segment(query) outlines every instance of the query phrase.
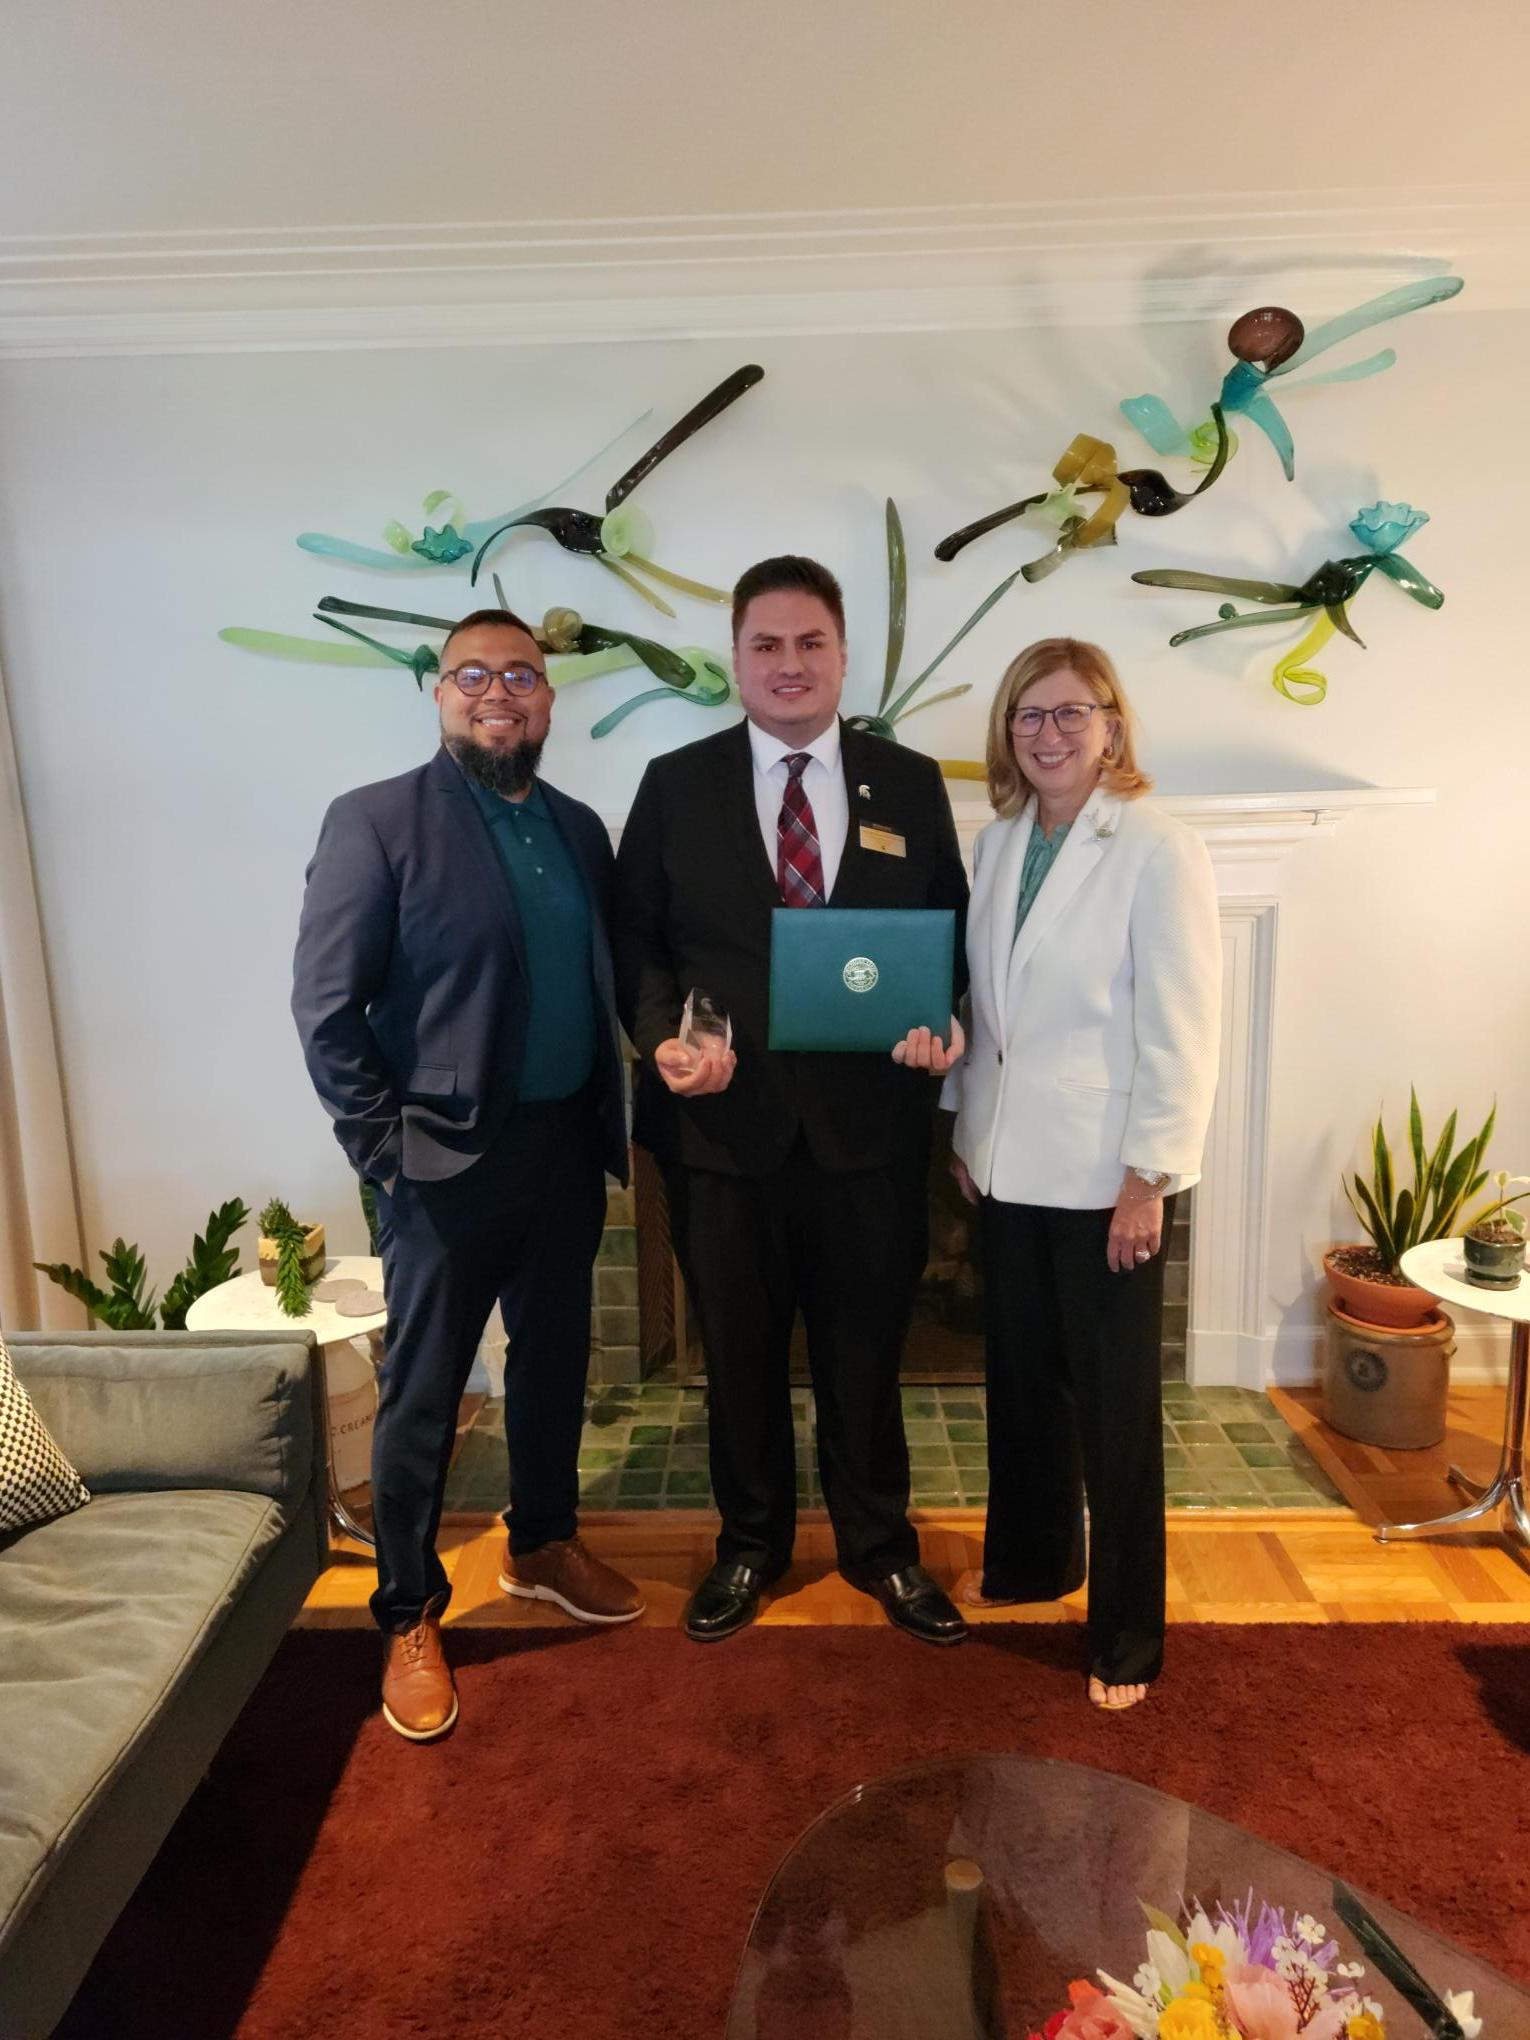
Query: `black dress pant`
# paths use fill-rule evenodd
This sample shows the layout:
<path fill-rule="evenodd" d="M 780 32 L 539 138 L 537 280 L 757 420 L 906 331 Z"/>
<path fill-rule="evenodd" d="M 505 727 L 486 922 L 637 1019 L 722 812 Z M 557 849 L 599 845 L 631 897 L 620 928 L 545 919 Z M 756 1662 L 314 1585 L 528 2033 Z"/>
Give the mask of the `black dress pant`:
<path fill-rule="evenodd" d="M 908 1519 L 909 1469 L 899 1386 L 901 1351 L 927 1248 L 926 1157 L 922 1150 L 880 1169 L 839 1173 L 821 1170 L 800 1138 L 782 1168 L 764 1177 L 747 1177 L 677 1166 L 665 1169 L 674 1244 L 699 1322 L 707 1371 L 711 1481 L 722 1524 L 715 1551 L 720 1562 L 742 1562 L 774 1576 L 790 1562 L 796 1522 L 795 1447 L 790 1397 L 789 1354 L 795 1311 L 803 1313 L 816 1410 L 820 1475 L 842 1572 L 859 1583 L 904 1568 L 918 1560 L 917 1536 Z"/>
<path fill-rule="evenodd" d="M 489 1312 L 498 1298 L 508 1339 L 505 1379 L 510 1504 L 505 1514 L 512 1551 L 523 1553 L 576 1534 L 578 1458 L 589 1355 L 592 1267 L 604 1224 L 605 1182 L 598 1122 L 588 1092 L 567 1099 L 519 1105 L 492 1145 L 467 1171 L 437 1184 L 399 1178 L 392 1193 L 377 1193 L 379 1247 L 384 1262 L 388 1316 L 371 1468 L 379 1585 L 370 1603 L 379 1626 L 396 1632 L 445 1607 L 451 1595 L 436 1541 L 459 1404 Z"/>
<path fill-rule="evenodd" d="M 1173 1198 L 1165 1203 L 1163 1243 L 1154 1258 L 1122 1275 L 1110 1271 L 1105 1255 L 1112 1210 L 1075 1210 L 1008 1203 L 985 1197 L 980 1204 L 986 1298 L 989 1500 L 984 1549 L 983 1591 L 998 1598 L 1053 1600 L 1081 1586 L 1086 1576 L 1084 1502 L 1088 1498 L 1088 1630 L 1092 1672 L 1111 1685 L 1152 1681 L 1162 1667 L 1166 1562 L 1161 1400 L 1161 1340 L 1164 1258 L 1173 1217 Z"/>

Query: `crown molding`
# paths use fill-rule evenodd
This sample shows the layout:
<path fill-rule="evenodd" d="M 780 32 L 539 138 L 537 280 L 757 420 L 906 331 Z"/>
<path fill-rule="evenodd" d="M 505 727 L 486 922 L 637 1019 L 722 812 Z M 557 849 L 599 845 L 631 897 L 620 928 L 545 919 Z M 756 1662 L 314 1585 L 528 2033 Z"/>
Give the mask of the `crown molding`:
<path fill-rule="evenodd" d="M 23 357 L 503 344 L 843 332 L 976 330 L 1230 317 L 1277 292 L 1307 315 L 1322 315 L 1416 277 L 1452 268 L 1467 275 L 1475 310 L 1530 306 L 1530 185 L 941 206 L 833 212 L 297 228 L 0 239 L 0 356 Z"/>

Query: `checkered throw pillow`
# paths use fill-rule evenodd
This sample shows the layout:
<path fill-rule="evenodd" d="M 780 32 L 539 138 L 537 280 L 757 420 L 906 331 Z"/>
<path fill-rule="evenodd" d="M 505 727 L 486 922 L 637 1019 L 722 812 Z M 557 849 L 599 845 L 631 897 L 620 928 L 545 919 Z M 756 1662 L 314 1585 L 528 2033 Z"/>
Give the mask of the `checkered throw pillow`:
<path fill-rule="evenodd" d="M 89 1491 L 44 1426 L 13 1365 L 0 1336 L 0 1534 L 41 1523 L 75 1510 L 90 1500 Z"/>

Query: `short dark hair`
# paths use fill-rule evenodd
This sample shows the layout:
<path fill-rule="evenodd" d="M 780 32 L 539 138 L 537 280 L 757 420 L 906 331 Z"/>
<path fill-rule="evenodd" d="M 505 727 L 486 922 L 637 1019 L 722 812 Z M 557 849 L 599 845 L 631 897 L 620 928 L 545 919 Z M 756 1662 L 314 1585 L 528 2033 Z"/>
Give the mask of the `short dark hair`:
<path fill-rule="evenodd" d="M 803 556 L 785 555 L 767 559 L 749 567 L 737 582 L 732 596 L 732 633 L 736 644 L 749 603 L 757 596 L 780 591 L 794 591 L 808 594 L 820 600 L 833 616 L 841 641 L 845 636 L 845 615 L 842 588 L 833 573 L 817 561 Z"/>
<path fill-rule="evenodd" d="M 445 660 L 446 649 L 453 637 L 467 629 L 482 626 L 513 628 L 538 643 L 535 629 L 516 613 L 503 606 L 476 610 L 461 618 L 448 633 L 440 649 L 439 668 L 443 671 L 447 670 Z"/>

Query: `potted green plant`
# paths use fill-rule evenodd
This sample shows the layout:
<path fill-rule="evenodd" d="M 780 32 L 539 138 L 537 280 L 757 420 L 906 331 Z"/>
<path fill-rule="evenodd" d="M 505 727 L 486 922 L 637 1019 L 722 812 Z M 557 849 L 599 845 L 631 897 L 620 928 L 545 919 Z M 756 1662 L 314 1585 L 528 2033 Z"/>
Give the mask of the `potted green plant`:
<path fill-rule="evenodd" d="M 295 1219 L 287 1203 L 275 1197 L 267 1202 L 259 1217 L 259 1266 L 263 1281 L 277 1290 L 277 1304 L 284 1314 L 293 1317 L 307 1316 L 311 1309 L 307 1286 L 321 1277 L 325 1264 L 325 1238 L 323 1225 L 309 1225 Z"/>
<path fill-rule="evenodd" d="M 1367 1324 L 1402 1329 L 1421 1325 L 1437 1313 L 1435 1297 L 1407 1281 L 1399 1266 L 1405 1253 L 1420 1242 L 1451 1236 L 1467 1203 L 1488 1181 L 1481 1163 L 1495 1123 L 1496 1109 L 1490 1111 L 1479 1133 L 1454 1152 L 1458 1114 L 1451 1112 L 1434 1147 L 1427 1146 L 1417 1094 L 1410 1091 L 1408 1139 L 1413 1171 L 1412 1186 L 1399 1182 L 1382 1118 L 1377 1119 L 1372 1138 L 1372 1171 L 1369 1181 L 1360 1175 L 1343 1179 L 1346 1193 L 1370 1244 L 1342 1243 L 1325 1253 L 1323 1265 L 1340 1310 Z"/>
<path fill-rule="evenodd" d="M 1467 1280 L 1482 1287 L 1505 1289 L 1517 1286 L 1526 1257 L 1526 1220 L 1524 1214 L 1512 1208 L 1526 1201 L 1530 1190 L 1509 1196 L 1510 1186 L 1520 1183 L 1530 1184 L 1530 1176 L 1512 1176 L 1506 1171 L 1497 1171 L 1493 1178 L 1498 1197 L 1466 1223 L 1463 1241 Z"/>
<path fill-rule="evenodd" d="M 190 1256 L 182 1270 L 171 1281 L 160 1300 L 147 1286 L 147 1265 L 140 1249 L 118 1237 L 109 1250 L 97 1250 L 111 1288 L 103 1288 L 82 1269 L 62 1263 L 32 1265 L 85 1306 L 97 1323 L 115 1330 L 155 1330 L 157 1317 L 164 1329 L 185 1330 L 187 1310 L 196 1299 L 239 1273 L 239 1250 L 229 1243 L 250 1216 L 242 1200 L 234 1198 L 210 1212 L 204 1234 L 195 1235 Z"/>
<path fill-rule="evenodd" d="M 1344 1243 L 1323 1257 L 1333 1293 L 1329 1306 L 1323 1382 L 1325 1419 L 1334 1429 L 1360 1442 L 1389 1449 L 1417 1449 L 1437 1444 L 1444 1435 L 1454 1326 L 1431 1293 L 1409 1282 L 1400 1267 L 1405 1254 L 1420 1242 L 1452 1236 L 1460 1226 L 1462 1209 L 1488 1180 L 1481 1163 L 1495 1122 L 1492 1110 L 1477 1134 L 1456 1149 L 1457 1114 L 1452 1111 L 1434 1145 L 1428 1144 L 1416 1092 L 1411 1090 L 1408 1129 L 1412 1184 L 1400 1183 L 1382 1118 L 1373 1129 L 1371 1177 L 1346 1178 L 1343 1187 L 1368 1236 L 1366 1244 Z"/>

